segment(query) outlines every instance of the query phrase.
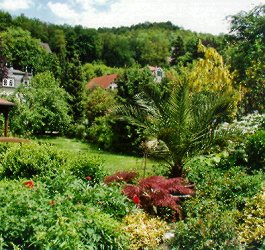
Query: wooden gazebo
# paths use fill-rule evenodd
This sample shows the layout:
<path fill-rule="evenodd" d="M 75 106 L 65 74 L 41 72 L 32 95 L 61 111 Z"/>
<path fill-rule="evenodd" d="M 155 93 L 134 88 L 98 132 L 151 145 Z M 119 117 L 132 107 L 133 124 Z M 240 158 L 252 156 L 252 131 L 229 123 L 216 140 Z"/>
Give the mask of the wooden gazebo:
<path fill-rule="evenodd" d="M 7 137 L 8 135 L 8 122 L 9 112 L 12 107 L 16 105 L 15 104 L 4 99 L 0 98 L 0 114 L 3 114 L 4 116 L 4 137 Z"/>

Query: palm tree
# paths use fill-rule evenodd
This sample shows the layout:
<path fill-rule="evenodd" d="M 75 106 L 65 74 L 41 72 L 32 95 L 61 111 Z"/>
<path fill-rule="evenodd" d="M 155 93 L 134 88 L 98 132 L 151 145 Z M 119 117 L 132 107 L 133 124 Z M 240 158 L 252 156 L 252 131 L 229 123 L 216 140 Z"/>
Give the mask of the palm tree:
<path fill-rule="evenodd" d="M 183 173 L 183 166 L 186 160 L 192 156 L 199 153 L 213 145 L 215 136 L 215 131 L 218 125 L 230 111 L 232 106 L 232 97 L 227 95 L 219 95 L 208 92 L 192 93 L 187 80 L 184 79 L 183 82 L 173 89 L 167 98 L 161 98 L 161 93 L 155 89 L 145 88 L 144 92 L 135 96 L 135 104 L 123 106 L 118 108 L 117 113 L 130 122 L 142 128 L 146 135 L 163 143 L 166 146 L 161 150 L 155 153 L 163 156 L 171 166 L 171 176 L 181 176 Z"/>

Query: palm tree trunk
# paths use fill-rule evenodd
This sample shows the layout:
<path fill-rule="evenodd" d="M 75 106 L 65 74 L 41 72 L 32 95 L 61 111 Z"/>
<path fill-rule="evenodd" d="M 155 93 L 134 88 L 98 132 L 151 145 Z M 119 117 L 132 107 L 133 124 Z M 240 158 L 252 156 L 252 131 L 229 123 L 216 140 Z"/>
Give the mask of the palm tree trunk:
<path fill-rule="evenodd" d="M 183 169 L 182 165 L 177 162 L 175 162 L 174 165 L 172 165 L 170 173 L 170 177 L 172 178 L 177 177 L 181 177 L 183 174 Z"/>

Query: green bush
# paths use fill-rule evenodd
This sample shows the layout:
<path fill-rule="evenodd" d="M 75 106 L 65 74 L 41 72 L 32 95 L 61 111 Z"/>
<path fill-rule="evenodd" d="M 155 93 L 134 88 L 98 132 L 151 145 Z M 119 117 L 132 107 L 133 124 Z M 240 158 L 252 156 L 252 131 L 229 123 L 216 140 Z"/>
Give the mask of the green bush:
<path fill-rule="evenodd" d="M 256 132 L 256 133 L 248 138 L 246 145 L 246 152 L 248 156 L 248 166 L 250 170 L 265 170 L 265 130 L 263 130 Z"/>
<path fill-rule="evenodd" d="M 66 155 L 65 155 L 57 149 L 46 144 L 40 145 L 36 143 L 28 143 L 26 144 L 19 144 L 13 145 L 3 154 L 1 158 L 2 176 L 10 178 L 32 178 L 32 176 L 55 175 L 62 165 L 64 165 L 66 161 Z"/>
<path fill-rule="evenodd" d="M 256 194 L 259 190 L 265 178 L 263 173 L 257 173 L 254 175 L 248 175 L 244 169 L 239 167 L 232 167 L 227 170 L 221 169 L 217 167 L 218 161 L 216 162 L 214 158 L 203 157 L 199 157 L 189 162 L 186 167 L 187 175 L 188 179 L 195 184 L 196 188 L 196 195 L 202 200 L 208 199 L 212 200 L 216 203 L 220 204 L 224 209 L 235 209 L 233 208 L 241 209 L 244 205 L 246 198 L 251 197 Z"/>
<path fill-rule="evenodd" d="M 67 163 L 67 169 L 69 169 L 72 173 L 72 174 L 81 179 L 86 181 L 89 180 L 91 185 L 93 182 L 93 184 L 98 183 L 103 180 L 103 178 L 106 174 L 103 168 L 103 163 L 101 159 L 97 157 L 92 157 L 87 155 L 83 153 L 80 153 L 75 155 L 71 155 Z"/>
<path fill-rule="evenodd" d="M 6 143 L 0 143 L 0 154 L 2 154 L 6 152 L 10 146 L 10 144 Z"/>
<path fill-rule="evenodd" d="M 115 218 L 120 220 L 130 212 L 134 210 L 135 208 L 135 204 L 125 196 L 121 193 L 121 190 L 119 186 L 115 185 L 110 185 L 108 186 L 104 184 L 99 184 L 97 185 L 96 185 L 92 188 L 87 188 L 83 190 L 80 194 L 79 201 L 82 201 L 84 203 L 88 203 L 98 208 L 105 213 L 112 215 Z"/>
<path fill-rule="evenodd" d="M 237 249 L 241 249 L 240 244 L 237 239 L 236 230 L 235 217 L 232 212 L 223 212 L 213 209 L 201 217 L 189 218 L 187 220 L 176 223 L 175 235 L 174 239 L 170 243 L 171 249 L 178 250 L 194 249 L 198 250 L 201 249 L 205 250 L 220 249 L 229 249 L 233 250 Z"/>
<path fill-rule="evenodd" d="M 257 172 L 250 174 L 247 173 L 245 168 L 231 165 L 224 167 L 219 165 L 223 156 L 222 155 L 216 156 L 197 157 L 189 161 L 185 167 L 188 179 L 195 184 L 196 196 L 188 200 L 183 203 L 183 208 L 186 218 L 184 221 L 178 222 L 175 232 L 176 236 L 172 242 L 173 249 L 243 249 L 242 241 L 239 240 L 238 226 L 238 217 L 246 205 L 246 201 L 258 193 L 264 181 L 265 177 L 263 172 Z"/>
<path fill-rule="evenodd" d="M 105 175 L 102 162 L 99 158 L 88 156 L 84 154 L 68 154 L 63 151 L 58 150 L 58 149 L 47 144 L 28 143 L 19 145 L 20 144 L 13 145 L 1 155 L 1 161 L 0 166 L 2 170 L 1 176 L 13 179 L 16 178 L 26 178 L 41 177 L 49 181 L 49 178 L 53 179 L 62 172 L 72 172 L 73 175 L 85 181 L 90 180 L 90 184 L 94 184 L 100 182 Z"/>
<path fill-rule="evenodd" d="M 0 238 L 0 245 L 5 249 L 11 249 L 15 246 L 21 249 L 96 249 L 127 249 L 127 238 L 125 234 L 121 232 L 121 224 L 109 215 L 100 211 L 99 209 L 75 200 L 75 193 L 71 193 L 67 186 L 65 193 L 55 193 L 52 197 L 45 185 L 38 181 L 34 182 L 34 185 L 28 186 L 17 180 L 10 181 L 2 180 L 0 183 L 0 213 L 1 217 Z"/>

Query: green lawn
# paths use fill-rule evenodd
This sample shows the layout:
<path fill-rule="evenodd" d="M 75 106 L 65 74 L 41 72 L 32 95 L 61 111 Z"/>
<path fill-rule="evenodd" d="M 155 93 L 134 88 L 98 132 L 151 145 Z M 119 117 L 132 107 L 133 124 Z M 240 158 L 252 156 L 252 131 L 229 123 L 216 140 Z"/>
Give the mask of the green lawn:
<path fill-rule="evenodd" d="M 75 153 L 79 152 L 86 153 L 92 156 L 97 156 L 101 158 L 104 162 L 104 167 L 112 173 L 117 171 L 128 170 L 134 170 L 138 172 L 142 177 L 144 174 L 144 159 L 140 157 L 136 157 L 106 152 L 94 147 L 87 143 L 82 142 L 76 139 L 72 139 L 63 137 L 44 137 L 36 139 L 39 141 L 49 143 L 59 148 L 60 149 Z M 153 173 L 153 166 L 158 163 L 152 160 L 147 159 L 146 170 L 146 175 L 149 175 Z"/>

